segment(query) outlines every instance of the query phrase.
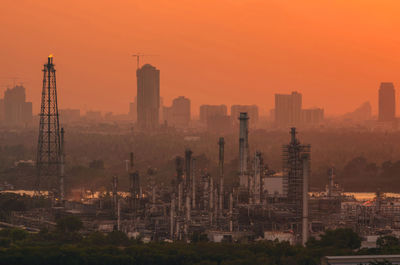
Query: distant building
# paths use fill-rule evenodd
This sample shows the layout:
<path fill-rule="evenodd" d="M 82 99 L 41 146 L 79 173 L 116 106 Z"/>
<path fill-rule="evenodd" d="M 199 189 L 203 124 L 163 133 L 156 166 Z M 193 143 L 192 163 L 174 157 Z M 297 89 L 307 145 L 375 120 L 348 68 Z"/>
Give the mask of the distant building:
<path fill-rule="evenodd" d="M 25 125 L 32 122 L 32 102 L 26 102 L 25 87 L 21 86 L 15 86 L 15 87 L 7 89 L 4 93 L 3 107 L 4 111 L 4 120 L 7 125 L 13 125 L 11 126 L 20 125 Z"/>
<path fill-rule="evenodd" d="M 300 124 L 301 120 L 302 100 L 302 94 L 296 92 L 292 92 L 292 94 L 275 94 L 275 123 L 279 126 L 289 126 L 287 125 L 294 126 Z"/>
<path fill-rule="evenodd" d="M 379 107 L 378 120 L 384 122 L 391 121 L 395 120 L 395 89 L 393 83 L 386 83 L 384 82 L 380 84 L 379 93 Z"/>
<path fill-rule="evenodd" d="M 301 112 L 301 122 L 306 125 L 319 124 L 324 121 L 324 110 L 320 108 L 314 108 L 312 109 L 303 109 Z"/>
<path fill-rule="evenodd" d="M 61 109 L 59 110 L 60 122 L 65 123 L 67 123 L 76 122 L 80 120 L 80 110 L 78 109 Z"/>
<path fill-rule="evenodd" d="M 230 116 L 224 115 L 225 116 L 217 115 L 216 116 L 212 116 L 208 117 L 206 125 L 207 125 L 207 130 L 210 132 L 220 133 L 224 133 L 230 131 L 232 128 L 232 122 Z"/>
<path fill-rule="evenodd" d="M 102 116 L 101 111 L 87 111 L 85 116 L 86 120 L 91 121 L 98 121 L 102 120 Z"/>
<path fill-rule="evenodd" d="M 159 124 L 160 98 L 160 71 L 154 67 L 149 64 L 146 64 L 137 70 L 137 121 L 138 125 L 141 129 L 148 130 L 154 129 L 158 128 Z"/>
<path fill-rule="evenodd" d="M 345 119 L 356 121 L 363 121 L 370 120 L 372 116 L 372 108 L 370 102 L 365 102 L 352 112 L 348 113 L 347 113 L 342 117 Z"/>
<path fill-rule="evenodd" d="M 134 102 L 129 103 L 129 114 L 128 112 L 129 118 L 133 121 L 137 121 L 137 97 L 135 97 Z"/>
<path fill-rule="evenodd" d="M 227 109 L 226 105 L 201 105 L 200 108 L 200 122 L 206 125 L 208 131 L 220 133 L 226 132 L 232 128 L 232 122 L 231 118 L 227 115 Z"/>
<path fill-rule="evenodd" d="M 221 116 L 227 116 L 227 109 L 226 105 L 201 105 L 200 108 L 200 121 L 205 124 L 206 124 L 208 119 L 212 117 Z"/>
<path fill-rule="evenodd" d="M 175 98 L 172 103 L 173 104 L 169 107 L 163 107 L 163 115 L 164 121 L 166 121 L 168 125 L 180 128 L 187 127 L 188 127 L 191 119 L 191 103 L 189 99 L 182 96 L 181 97 Z"/>
<path fill-rule="evenodd" d="M 254 127 L 258 122 L 259 118 L 259 113 L 258 106 L 254 105 L 232 105 L 231 108 L 231 118 L 234 125 L 238 125 L 240 123 L 239 122 L 238 118 L 241 112 L 245 112 L 248 114 L 249 120 L 249 125 L 250 127 Z"/>

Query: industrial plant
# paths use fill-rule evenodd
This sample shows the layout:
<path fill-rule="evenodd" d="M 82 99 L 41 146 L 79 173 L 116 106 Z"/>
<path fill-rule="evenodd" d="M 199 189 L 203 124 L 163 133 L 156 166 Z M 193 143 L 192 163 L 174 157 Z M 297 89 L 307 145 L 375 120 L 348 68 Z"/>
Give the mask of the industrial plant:
<path fill-rule="evenodd" d="M 181 150 L 181 154 L 175 157 L 174 175 L 170 183 L 164 183 L 152 178 L 153 172 L 141 173 L 135 163 L 140 154 L 133 150 L 125 155 L 127 163 L 125 173 L 117 176 L 109 176 L 109 186 L 106 191 L 82 190 L 78 199 L 70 196 L 65 184 L 68 177 L 65 173 L 67 147 L 64 140 L 66 132 L 60 125 L 57 95 L 55 68 L 53 57 L 49 56 L 43 70 L 43 82 L 41 111 L 39 117 L 39 127 L 36 166 L 36 184 L 33 196 L 45 196 L 51 200 L 53 206 L 46 208 L 35 208 L 24 211 L 14 211 L 8 225 L 27 228 L 32 231 L 39 231 L 44 227 L 51 228 L 60 216 L 75 216 L 83 221 L 85 232 L 97 231 L 102 232 L 122 231 L 130 237 L 146 241 L 177 241 L 190 242 L 197 236 L 206 236 L 208 240 L 215 242 L 244 242 L 262 240 L 288 241 L 292 244 L 305 244 L 310 236 L 317 237 L 326 229 L 351 228 L 367 238 L 386 233 L 394 233 L 400 226 L 400 208 L 396 199 L 386 197 L 378 191 L 375 199 L 366 202 L 347 195 L 335 180 L 335 167 L 328 169 L 326 192 L 310 192 L 311 160 L 311 145 L 302 143 L 294 126 L 288 131 L 287 144 L 282 146 L 281 155 L 282 167 L 277 169 L 271 168 L 261 152 L 254 146 L 250 152 L 249 134 L 251 117 L 244 110 L 237 113 L 238 145 L 237 161 L 234 181 L 226 181 L 225 152 L 226 138 L 216 135 L 214 147 L 218 154 L 218 171 L 213 174 L 206 168 L 197 165 L 196 155 L 190 147 Z M 143 91 L 139 101 L 149 101 L 154 105 L 150 112 L 149 104 L 138 104 L 141 123 L 140 128 L 145 131 L 158 126 L 159 101 L 150 98 L 154 95 L 159 98 L 159 71 L 145 64 L 150 74 L 143 74 L 143 69 L 138 68 L 138 91 Z M 147 95 L 149 83 L 154 93 Z M 119 184 L 129 183 L 128 187 Z"/>

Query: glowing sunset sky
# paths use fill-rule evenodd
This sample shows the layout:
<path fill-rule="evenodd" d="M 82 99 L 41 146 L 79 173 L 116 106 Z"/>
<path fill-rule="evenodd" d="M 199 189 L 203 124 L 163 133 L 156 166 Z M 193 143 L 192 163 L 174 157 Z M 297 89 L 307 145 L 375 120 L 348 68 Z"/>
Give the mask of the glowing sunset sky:
<path fill-rule="evenodd" d="M 167 106 L 173 98 L 182 95 L 192 99 L 193 111 L 197 113 L 199 104 L 258 104 L 263 113 L 273 107 L 274 93 L 288 93 L 293 90 L 303 93 L 304 107 L 321 106 L 330 114 L 338 114 L 350 111 L 369 99 L 376 113 L 378 85 L 382 81 L 394 82 L 399 92 L 400 56 L 400 2 L 396 0 L 330 0 L 140 0 L 67 0 L 0 0 L 0 93 L 13 82 L 9 78 L 18 77 L 23 80 L 27 89 L 27 99 L 33 101 L 35 113 L 39 109 L 42 74 L 41 70 L 49 53 L 54 53 L 56 66 L 60 108 L 80 108 L 84 110 L 98 110 L 128 113 L 128 105 L 136 93 L 136 60 L 129 55 L 136 52 L 157 54 L 161 56 L 146 58 L 144 62 L 153 64 L 161 70 L 161 93 Z"/>

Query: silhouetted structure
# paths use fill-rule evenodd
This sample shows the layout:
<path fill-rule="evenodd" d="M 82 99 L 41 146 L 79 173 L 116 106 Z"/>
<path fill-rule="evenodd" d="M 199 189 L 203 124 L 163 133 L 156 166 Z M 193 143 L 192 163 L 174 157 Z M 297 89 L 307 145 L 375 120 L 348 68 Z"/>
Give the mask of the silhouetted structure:
<path fill-rule="evenodd" d="M 133 121 L 137 121 L 137 97 L 135 97 L 134 101 L 129 103 L 129 112 L 128 114 L 131 120 L 132 119 Z"/>
<path fill-rule="evenodd" d="M 240 113 L 245 112 L 247 113 L 249 118 L 250 118 L 249 122 L 249 126 L 252 127 L 254 127 L 257 123 L 259 119 L 259 113 L 258 106 L 254 105 L 232 105 L 231 108 L 231 118 L 235 126 L 239 125 L 238 124 L 238 118 L 240 114 Z"/>
<path fill-rule="evenodd" d="M 365 102 L 356 109 L 353 112 L 347 113 L 343 116 L 346 120 L 347 119 L 355 121 L 361 121 L 370 120 L 371 118 L 372 112 L 372 108 L 370 102 Z"/>
<path fill-rule="evenodd" d="M 305 109 L 301 110 L 301 121 L 303 124 L 307 124 L 311 125 L 314 124 L 318 124 L 322 122 L 324 118 L 324 110 L 320 108 L 313 108 L 311 109 Z"/>
<path fill-rule="evenodd" d="M 395 119 L 395 89 L 393 83 L 382 82 L 380 86 L 379 91 L 379 109 L 378 120 L 383 122 L 392 121 Z"/>
<path fill-rule="evenodd" d="M 227 109 L 226 105 L 201 105 L 200 108 L 200 121 L 205 124 L 207 124 L 208 120 L 211 118 L 225 116 L 227 116 Z"/>
<path fill-rule="evenodd" d="M 278 126 L 297 125 L 301 122 L 302 99 L 302 94 L 295 92 L 291 92 L 293 93 L 288 95 L 284 94 L 275 94 L 275 122 Z"/>
<path fill-rule="evenodd" d="M 208 131 L 213 132 L 222 133 L 226 132 L 230 130 L 232 126 L 232 122 L 229 116 L 227 116 L 227 109 L 226 105 L 201 105 L 200 108 L 200 122 L 206 125 Z"/>
<path fill-rule="evenodd" d="M 239 139 L 239 169 L 240 175 L 241 177 L 246 174 L 248 173 L 248 164 L 249 154 L 248 133 L 248 122 L 249 118 L 246 112 L 242 112 L 238 118 L 240 122 Z"/>
<path fill-rule="evenodd" d="M 60 109 L 59 111 L 59 115 L 61 119 L 62 119 L 64 123 L 78 122 L 80 119 L 81 118 L 80 113 L 80 109 Z"/>
<path fill-rule="evenodd" d="M 291 128 L 291 140 L 289 144 L 283 146 L 283 152 L 284 160 L 283 169 L 285 174 L 287 185 L 288 186 L 284 188 L 287 192 L 287 196 L 288 204 L 291 207 L 295 214 L 296 222 L 300 222 L 302 217 L 303 211 L 303 186 L 304 174 L 306 173 L 308 177 L 309 172 L 304 171 L 304 159 L 308 164 L 310 155 L 310 145 L 301 145 L 296 136 L 296 128 Z M 309 170 L 309 167 L 306 168 Z"/>
<path fill-rule="evenodd" d="M 59 189 L 61 158 L 62 154 L 61 149 L 61 143 L 57 97 L 55 67 L 54 69 L 53 58 L 50 54 L 47 64 L 44 65 L 43 74 L 44 72 L 40 115 L 39 132 L 37 154 L 37 190 L 46 189 L 62 193 Z"/>
<path fill-rule="evenodd" d="M 168 107 L 163 107 L 163 118 L 167 123 L 167 124 L 175 127 L 180 128 L 188 127 L 189 124 L 191 119 L 191 103 L 189 99 L 182 96 L 181 97 L 175 98 L 172 103 L 172 106 Z"/>
<path fill-rule="evenodd" d="M 26 102 L 25 87 L 21 86 L 16 86 L 12 88 L 8 88 L 4 93 L 3 110 L 5 123 L 10 126 L 25 125 L 28 123 L 32 122 L 32 102 Z"/>
<path fill-rule="evenodd" d="M 146 130 L 156 129 L 159 125 L 160 98 L 160 71 L 154 67 L 149 64 L 145 64 L 144 66 L 137 70 L 137 121 L 138 125 L 141 129 Z"/>

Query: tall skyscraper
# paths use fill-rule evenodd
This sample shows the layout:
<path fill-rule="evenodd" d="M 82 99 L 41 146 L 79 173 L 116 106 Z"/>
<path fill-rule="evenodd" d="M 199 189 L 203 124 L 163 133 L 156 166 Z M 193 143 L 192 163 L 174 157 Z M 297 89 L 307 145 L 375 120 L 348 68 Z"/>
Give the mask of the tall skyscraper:
<path fill-rule="evenodd" d="M 295 92 L 291 92 L 293 93 L 288 95 L 286 94 L 275 94 L 275 123 L 279 126 L 285 126 L 289 125 L 292 126 L 297 125 L 301 122 L 302 99 L 302 94 Z"/>
<path fill-rule="evenodd" d="M 384 122 L 389 121 L 393 121 L 395 118 L 395 104 L 396 106 L 395 97 L 395 89 L 393 83 L 387 82 L 383 82 L 380 84 L 379 93 L 379 109 L 378 120 Z"/>
<path fill-rule="evenodd" d="M 32 121 L 32 102 L 26 102 L 25 87 L 16 85 L 15 87 L 7 89 L 4 93 L 3 110 L 5 123 L 8 125 L 24 125 Z"/>
<path fill-rule="evenodd" d="M 139 127 L 144 130 L 155 129 L 159 126 L 160 95 L 160 71 L 154 67 L 149 64 L 146 64 L 137 70 L 137 122 Z"/>

